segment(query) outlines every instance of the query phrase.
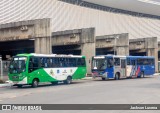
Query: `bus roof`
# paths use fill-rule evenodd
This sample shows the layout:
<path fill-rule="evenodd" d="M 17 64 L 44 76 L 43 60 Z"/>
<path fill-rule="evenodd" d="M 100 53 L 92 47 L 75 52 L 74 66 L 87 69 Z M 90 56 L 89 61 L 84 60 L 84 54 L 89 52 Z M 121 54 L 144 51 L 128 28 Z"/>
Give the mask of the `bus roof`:
<path fill-rule="evenodd" d="M 107 57 L 115 57 L 126 58 L 126 56 L 116 55 L 98 55 L 93 57 L 96 59 L 101 59 Z"/>
<path fill-rule="evenodd" d="M 125 58 L 155 58 L 152 56 L 128 56 L 114 55 L 99 55 L 92 57 L 97 59 L 100 58 L 98 59 L 108 57 L 113 57 L 116 58 L 114 57 L 118 58 L 116 57 Z"/>
<path fill-rule="evenodd" d="M 31 56 L 44 57 L 72 57 L 81 58 L 86 56 L 76 55 L 67 55 L 61 54 L 63 55 L 59 54 L 41 54 L 31 53 L 29 54 L 18 54 L 15 56 L 28 56 L 26 57 Z"/>
<path fill-rule="evenodd" d="M 128 57 L 131 58 L 154 58 L 154 56 L 126 56 L 128 59 Z"/>

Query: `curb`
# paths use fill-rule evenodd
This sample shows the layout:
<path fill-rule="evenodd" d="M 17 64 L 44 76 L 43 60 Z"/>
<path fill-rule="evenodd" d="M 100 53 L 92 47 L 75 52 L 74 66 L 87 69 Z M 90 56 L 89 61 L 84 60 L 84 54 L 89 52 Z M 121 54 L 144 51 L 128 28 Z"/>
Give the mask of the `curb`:
<path fill-rule="evenodd" d="M 0 88 L 11 87 L 11 84 L 6 83 L 4 84 L 0 84 Z"/>
<path fill-rule="evenodd" d="M 6 83 L 0 84 L 0 88 L 11 87 L 12 85 L 13 84 L 9 81 L 4 82 Z"/>
<path fill-rule="evenodd" d="M 94 78 L 92 77 L 86 77 L 81 80 L 90 80 Z"/>
<path fill-rule="evenodd" d="M 160 75 L 160 73 L 156 73 L 152 75 L 156 76 Z"/>

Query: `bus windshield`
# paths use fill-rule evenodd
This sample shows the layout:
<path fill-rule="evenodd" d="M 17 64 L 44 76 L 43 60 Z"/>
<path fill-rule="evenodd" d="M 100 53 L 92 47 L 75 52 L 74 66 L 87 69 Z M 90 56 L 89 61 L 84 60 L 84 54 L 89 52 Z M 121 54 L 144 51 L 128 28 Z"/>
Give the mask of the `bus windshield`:
<path fill-rule="evenodd" d="M 9 73 L 14 74 L 16 74 L 21 73 L 26 71 L 26 65 L 27 57 L 14 57 L 11 61 L 9 68 Z"/>
<path fill-rule="evenodd" d="M 92 68 L 93 70 L 97 70 L 102 71 L 106 69 L 107 67 L 107 61 L 104 59 L 93 59 Z"/>

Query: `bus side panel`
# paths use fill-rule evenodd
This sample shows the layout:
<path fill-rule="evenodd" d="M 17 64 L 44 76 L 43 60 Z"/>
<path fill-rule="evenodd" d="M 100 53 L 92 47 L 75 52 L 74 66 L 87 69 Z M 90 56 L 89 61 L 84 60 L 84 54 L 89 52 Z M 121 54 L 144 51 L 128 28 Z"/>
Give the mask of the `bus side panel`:
<path fill-rule="evenodd" d="M 114 75 L 114 78 L 116 73 L 120 73 L 120 78 L 122 75 L 121 70 L 121 66 L 115 66 L 114 68 L 114 72 L 113 77 Z"/>
<path fill-rule="evenodd" d="M 77 68 L 78 67 L 74 67 L 72 68 L 45 68 L 44 70 L 47 74 L 49 76 L 46 77 L 47 81 L 46 82 L 61 81 L 66 80 L 68 76 L 71 76 L 76 72 Z"/>
<path fill-rule="evenodd" d="M 74 74 L 73 73 L 72 79 L 80 79 L 85 77 L 87 73 L 87 71 L 86 67 L 78 67 Z"/>
<path fill-rule="evenodd" d="M 153 75 L 155 72 L 155 66 L 153 66 L 145 65 L 147 66 L 143 65 L 137 65 L 137 69 L 136 74 L 139 78 L 141 76 L 141 72 L 145 73 L 143 74 L 146 75 Z"/>
<path fill-rule="evenodd" d="M 68 76 L 72 76 L 72 79 L 80 79 L 85 77 L 86 75 L 86 67 L 72 67 L 68 68 L 45 68 L 44 71 L 45 76 L 46 74 L 45 81 L 46 82 L 61 81 L 66 80 Z"/>
<path fill-rule="evenodd" d="M 51 77 L 50 78 L 50 81 L 54 81 L 56 80 L 48 75 L 49 74 L 45 71 L 43 70 L 45 69 L 39 69 L 34 71 L 30 73 L 29 72 L 28 79 L 28 84 L 31 84 L 33 80 L 33 79 L 38 78 L 39 80 L 39 82 L 49 82 L 49 79 L 47 78 Z"/>
<path fill-rule="evenodd" d="M 128 73 L 127 77 L 135 77 L 133 76 L 138 77 L 139 77 L 141 72 L 143 71 L 143 67 L 139 65 L 135 66 L 136 65 L 130 65 L 128 66 L 127 67 L 127 73 Z"/>
<path fill-rule="evenodd" d="M 128 65 L 126 66 L 127 68 L 127 75 L 125 76 L 130 77 L 135 76 L 135 73 L 137 69 L 136 70 L 136 66 L 132 65 Z"/>
<path fill-rule="evenodd" d="M 155 66 L 147 65 L 143 67 L 145 68 L 143 70 L 145 75 L 153 75 L 155 72 Z"/>
<path fill-rule="evenodd" d="M 113 67 L 111 68 L 107 68 L 106 71 L 108 76 L 106 77 L 109 78 L 114 78 L 114 68 Z"/>

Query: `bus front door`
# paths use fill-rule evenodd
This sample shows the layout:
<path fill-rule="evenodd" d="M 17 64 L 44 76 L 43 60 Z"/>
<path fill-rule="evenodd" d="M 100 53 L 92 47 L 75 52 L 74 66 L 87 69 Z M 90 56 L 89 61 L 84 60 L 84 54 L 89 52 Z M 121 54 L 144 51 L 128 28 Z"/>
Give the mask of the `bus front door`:
<path fill-rule="evenodd" d="M 126 59 L 121 59 L 121 75 L 122 77 L 126 77 Z"/>

